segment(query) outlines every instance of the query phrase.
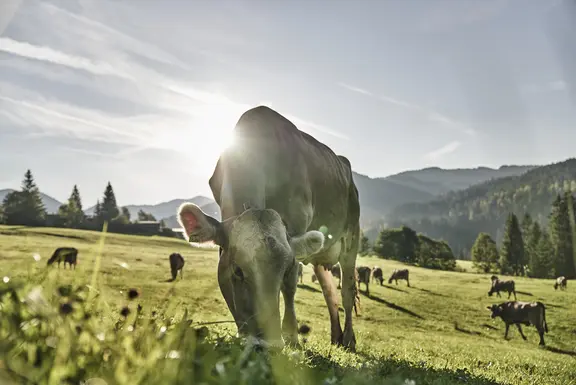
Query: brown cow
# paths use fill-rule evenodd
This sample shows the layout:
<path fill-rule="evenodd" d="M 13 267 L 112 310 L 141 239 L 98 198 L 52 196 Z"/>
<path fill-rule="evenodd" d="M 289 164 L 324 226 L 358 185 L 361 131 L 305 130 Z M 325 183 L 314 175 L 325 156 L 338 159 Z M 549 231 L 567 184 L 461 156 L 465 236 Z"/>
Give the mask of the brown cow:
<path fill-rule="evenodd" d="M 371 268 L 366 266 L 361 266 L 357 268 L 358 281 L 360 285 L 360 283 L 364 283 L 366 287 L 366 292 L 365 290 L 366 295 L 370 296 L 369 290 L 369 286 L 371 274 Z"/>
<path fill-rule="evenodd" d="M 390 277 L 387 284 L 391 284 L 394 279 L 396 283 L 397 286 L 398 284 L 398 280 L 402 280 L 402 279 L 406 280 L 408 288 L 409 286 L 410 288 L 409 279 L 409 270 L 407 269 L 395 269 Z"/>
<path fill-rule="evenodd" d="M 508 292 L 509 296 L 507 297 L 510 298 L 511 294 L 514 294 L 514 298 L 517 299 L 515 288 L 515 284 L 514 280 L 503 281 L 499 280 L 497 276 L 493 275 L 491 278 L 492 283 L 490 291 L 488 293 L 489 296 L 492 296 L 495 291 L 496 295 L 501 298 L 500 291 Z"/>
<path fill-rule="evenodd" d="M 333 265 L 330 270 L 333 277 L 338 278 L 338 282 L 337 289 L 341 289 L 341 274 L 340 265 L 338 264 L 334 265 Z"/>
<path fill-rule="evenodd" d="M 495 304 L 487 307 L 492 313 L 490 318 L 500 317 L 505 323 L 505 333 L 504 338 L 507 339 L 510 325 L 515 324 L 523 339 L 527 339 L 523 333 L 520 325 L 523 324 L 527 326 L 531 325 L 535 326 L 539 334 L 540 340 L 539 345 L 545 345 L 544 338 L 544 332 L 548 333 L 548 328 L 545 315 L 545 306 L 541 301 L 529 303 L 527 302 L 509 301 L 501 304 Z"/>
<path fill-rule="evenodd" d="M 331 343 L 344 346 L 355 352 L 356 340 L 352 322 L 352 314 L 358 288 L 355 271 L 360 229 L 359 223 L 360 209 L 358 192 L 354 182 L 350 162 L 345 157 L 336 155 L 330 148 L 296 127 L 291 121 L 267 107 L 261 106 L 245 111 L 234 128 L 235 141 L 221 154 L 209 183 L 214 198 L 221 210 L 222 221 L 206 215 L 196 204 L 185 203 L 179 208 L 177 217 L 189 242 L 212 242 L 220 246 L 218 281 L 222 294 L 235 321 L 240 334 L 253 336 L 267 344 L 283 346 L 282 335 L 289 344 L 298 345 L 297 322 L 294 301 L 298 279 L 297 262 L 311 263 L 322 289 L 330 318 L 331 330 Z M 327 267 L 338 263 L 341 269 L 342 302 L 345 314 L 344 331 L 340 323 L 338 296 Z M 279 295 L 282 291 L 285 305 L 284 317 L 281 322 L 279 307 Z M 190 143 L 190 151 L 202 152 L 202 142 Z"/>
<path fill-rule="evenodd" d="M 181 279 L 183 279 L 183 272 L 184 260 L 180 253 L 172 253 L 169 257 L 170 266 L 171 270 L 172 281 L 173 281 L 177 278 L 178 271 L 180 271 Z"/>
<path fill-rule="evenodd" d="M 73 265 L 75 270 L 77 263 L 78 250 L 73 247 L 60 247 L 55 250 L 51 257 L 47 262 L 48 266 L 53 264 L 54 262 L 58 262 L 58 268 L 60 267 L 60 263 L 64 261 L 64 268 L 66 268 L 66 263 L 68 263 L 71 270 Z"/>
<path fill-rule="evenodd" d="M 562 276 L 559 277 L 558 276 L 554 285 L 555 290 L 557 290 L 559 286 L 561 290 L 565 290 L 567 287 L 567 281 L 566 277 Z"/>
<path fill-rule="evenodd" d="M 303 271 L 304 265 L 300 262 L 299 261 L 298 268 L 298 277 L 301 284 L 303 283 Z"/>
<path fill-rule="evenodd" d="M 372 276 L 373 281 L 375 280 L 380 282 L 380 285 L 383 286 L 384 279 L 383 276 L 383 270 L 379 267 L 375 266 L 373 269 Z"/>

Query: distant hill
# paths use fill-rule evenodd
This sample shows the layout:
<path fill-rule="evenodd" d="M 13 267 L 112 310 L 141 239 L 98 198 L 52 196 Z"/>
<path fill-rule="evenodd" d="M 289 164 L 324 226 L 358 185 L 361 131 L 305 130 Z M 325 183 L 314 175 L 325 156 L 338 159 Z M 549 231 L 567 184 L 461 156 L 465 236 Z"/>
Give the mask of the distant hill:
<path fill-rule="evenodd" d="M 396 183 L 429 193 L 433 195 L 438 195 L 454 191 L 465 189 L 473 185 L 478 184 L 493 179 L 520 175 L 538 166 L 502 166 L 496 169 L 485 167 L 481 167 L 470 169 L 443 169 L 436 167 L 427 168 L 419 170 L 402 172 L 382 179 L 396 182 Z"/>
<path fill-rule="evenodd" d="M 463 190 L 449 193 L 430 202 L 415 202 L 402 205 L 393 210 L 389 218 L 391 225 L 405 224 L 434 238 L 442 238 L 458 249 L 469 249 L 479 232 L 486 232 L 499 239 L 501 235 L 506 216 L 510 212 L 514 212 L 521 219 L 526 212 L 542 223 L 546 223 L 552 202 L 558 194 L 570 189 L 576 192 L 576 159 L 572 158 L 565 161 L 534 168 L 520 175 L 491 180 L 475 185 Z"/>
<path fill-rule="evenodd" d="M 57 213 L 59 208 L 63 204 L 52 197 L 41 192 L 40 195 L 48 214 L 53 214 Z M 0 192 L 0 205 L 6 196 L 11 192 L 16 190 L 10 189 L 2 189 Z"/>
<path fill-rule="evenodd" d="M 189 199 L 174 199 L 167 202 L 163 202 L 155 205 L 128 205 L 124 207 L 128 208 L 132 219 L 136 219 L 138 211 L 142 210 L 153 215 L 159 220 L 175 215 L 178 208 L 183 202 L 192 202 L 202 207 L 204 205 L 215 201 L 204 196 L 197 196 Z M 88 215 L 94 215 L 95 206 L 93 206 L 83 211 Z"/>

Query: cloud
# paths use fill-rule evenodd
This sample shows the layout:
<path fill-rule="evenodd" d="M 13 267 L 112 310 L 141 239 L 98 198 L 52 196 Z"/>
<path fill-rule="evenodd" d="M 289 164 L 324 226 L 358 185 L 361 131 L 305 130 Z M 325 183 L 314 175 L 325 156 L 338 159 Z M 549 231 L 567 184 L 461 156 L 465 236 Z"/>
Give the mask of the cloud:
<path fill-rule="evenodd" d="M 458 141 L 452 141 L 441 147 L 437 149 L 426 154 L 425 153 L 425 158 L 429 160 L 437 160 L 442 157 L 455 151 L 460 147 L 462 143 Z"/>
<path fill-rule="evenodd" d="M 102 93 L 114 99 L 124 99 L 143 106 L 154 112 L 132 114 L 128 116 L 112 113 L 104 108 L 95 109 L 89 98 L 70 99 L 67 103 L 48 93 L 48 97 L 20 86 L 0 82 L 0 100 L 5 107 L 0 113 L 0 118 L 14 125 L 27 128 L 33 136 L 67 136 L 81 139 L 128 145 L 140 151 L 150 148 L 174 150 L 193 156 L 212 158 L 218 155 L 219 143 L 233 128 L 240 115 L 255 105 L 235 101 L 222 94 L 207 91 L 170 71 L 155 70 L 129 54 L 132 53 L 165 63 L 187 67 L 171 55 L 145 42 L 133 38 L 97 21 L 67 11 L 49 4 L 34 8 L 31 17 L 56 36 L 40 44 L 19 40 L 13 37 L 0 37 L 0 51 L 10 55 L 0 66 L 44 77 L 52 82 L 77 85 L 88 91 Z M 322 125 L 299 117 L 284 114 L 303 130 L 312 130 L 343 139 L 349 137 Z M 206 144 L 203 154 L 190 154 L 189 143 L 198 140 Z M 29 27 L 31 19 L 18 20 Z M 118 156 L 128 156 L 126 151 Z M 61 67 L 56 72 L 53 66 Z"/>
<path fill-rule="evenodd" d="M 386 103 L 392 104 L 415 112 L 421 115 L 430 121 L 440 123 L 447 127 L 451 128 L 472 136 L 476 134 L 476 131 L 472 128 L 464 124 L 436 111 L 428 109 L 418 105 L 409 103 L 398 99 L 387 96 L 379 95 L 365 89 L 343 83 L 336 83 L 341 87 L 353 92 L 354 92 L 375 98 Z"/>
<path fill-rule="evenodd" d="M 540 94 L 548 92 L 561 92 L 567 90 L 568 84 L 562 79 L 555 80 L 544 83 L 531 83 L 523 85 L 519 88 L 521 92 L 526 95 L 531 95 Z"/>

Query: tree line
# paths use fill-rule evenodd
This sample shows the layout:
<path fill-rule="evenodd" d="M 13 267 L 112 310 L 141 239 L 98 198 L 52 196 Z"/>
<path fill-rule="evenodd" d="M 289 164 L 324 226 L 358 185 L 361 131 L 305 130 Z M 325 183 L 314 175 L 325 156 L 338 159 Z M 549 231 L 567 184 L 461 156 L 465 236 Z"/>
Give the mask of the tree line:
<path fill-rule="evenodd" d="M 373 247 L 373 252 L 380 258 L 396 260 L 405 263 L 427 268 L 446 270 L 456 270 L 456 260 L 452 250 L 448 243 L 443 240 L 436 240 L 418 232 L 407 226 L 402 226 L 398 228 L 388 228 L 381 230 Z M 363 249 L 368 248 L 368 239 L 363 235 L 361 244 Z"/>
<path fill-rule="evenodd" d="M 484 232 L 479 234 L 472 248 L 471 253 L 473 264 L 479 270 L 486 273 L 496 273 L 537 278 L 553 278 L 559 276 L 576 277 L 576 231 L 575 198 L 570 191 L 558 196 L 552 204 L 547 226 L 532 218 L 530 214 L 526 213 L 521 223 L 513 212 L 509 213 L 505 225 L 502 243 L 500 250 L 490 235 Z"/>
<path fill-rule="evenodd" d="M 9 225 L 44 226 L 48 225 L 58 227 L 85 229 L 101 229 L 105 222 L 109 222 L 109 230 L 116 232 L 134 233 L 139 231 L 133 226 L 135 222 L 150 221 L 156 221 L 153 215 L 140 210 L 137 214 L 137 221 L 132 221 L 130 212 L 127 208 L 118 206 L 113 188 L 110 182 L 106 186 L 102 198 L 97 201 L 94 216 L 87 216 L 84 211 L 82 201 L 78 187 L 74 185 L 69 198 L 66 203 L 60 206 L 56 215 L 48 215 L 42 200 L 40 191 L 30 170 L 26 170 L 20 191 L 13 191 L 7 194 L 0 206 L 0 222 Z M 173 236 L 171 230 L 165 228 L 163 221 L 160 221 L 159 226 L 160 234 Z"/>

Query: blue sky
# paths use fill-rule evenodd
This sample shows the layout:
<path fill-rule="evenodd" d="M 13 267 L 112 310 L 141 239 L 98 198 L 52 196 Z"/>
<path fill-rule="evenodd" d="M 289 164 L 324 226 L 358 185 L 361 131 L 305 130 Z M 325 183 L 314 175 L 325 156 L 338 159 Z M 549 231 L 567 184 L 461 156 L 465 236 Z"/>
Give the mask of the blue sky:
<path fill-rule="evenodd" d="M 164 200 L 210 194 L 207 181 L 237 119 L 244 110 L 265 103 L 289 118 L 299 127 L 350 159 L 355 171 L 375 177 L 433 165 L 447 168 L 551 163 L 573 156 L 576 137 L 576 19 L 572 0 L 416 0 L 298 1 L 66 0 L 2 0 L 0 12 L 0 188 L 18 187 L 26 168 L 31 168 L 42 191 L 64 201 L 76 182 L 87 207 L 100 197 L 108 180 L 113 183 L 119 204 L 160 202 Z"/>

